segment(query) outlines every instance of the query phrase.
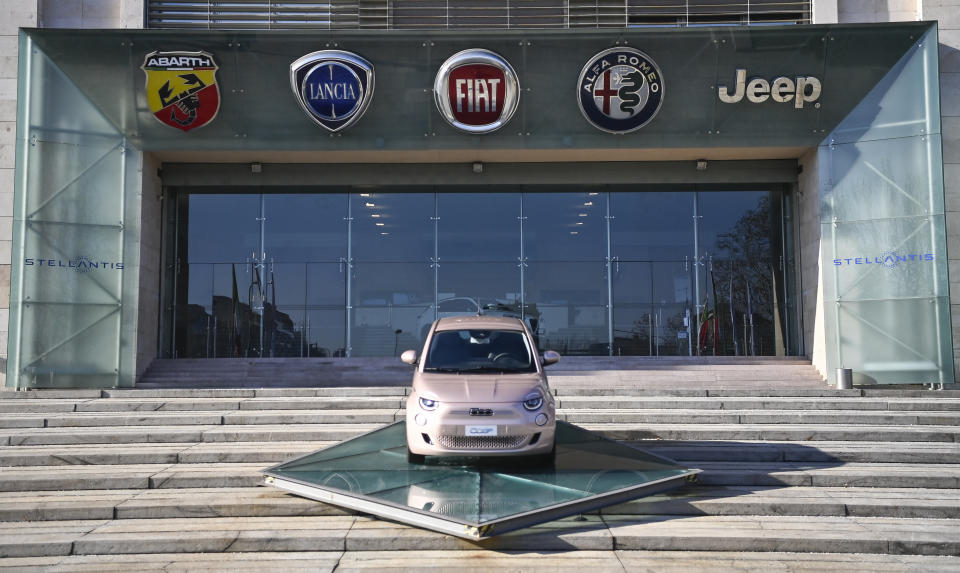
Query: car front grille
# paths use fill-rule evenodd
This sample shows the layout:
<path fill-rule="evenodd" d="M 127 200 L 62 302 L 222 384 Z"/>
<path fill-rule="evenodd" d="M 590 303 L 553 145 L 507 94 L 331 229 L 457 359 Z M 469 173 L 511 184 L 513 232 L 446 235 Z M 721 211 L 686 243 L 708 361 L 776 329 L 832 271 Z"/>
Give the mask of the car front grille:
<path fill-rule="evenodd" d="M 446 449 L 455 450 L 497 450 L 501 449 L 506 450 L 520 448 L 530 437 L 529 435 L 513 436 L 501 436 L 487 437 L 467 436 L 437 435 L 437 441 L 438 445 Z"/>

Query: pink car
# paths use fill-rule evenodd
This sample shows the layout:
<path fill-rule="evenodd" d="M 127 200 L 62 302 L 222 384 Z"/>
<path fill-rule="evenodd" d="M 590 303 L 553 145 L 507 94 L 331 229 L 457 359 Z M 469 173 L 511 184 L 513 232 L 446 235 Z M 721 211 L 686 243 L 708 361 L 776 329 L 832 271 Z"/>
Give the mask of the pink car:
<path fill-rule="evenodd" d="M 560 355 L 549 350 L 540 358 L 528 327 L 518 318 L 483 316 L 462 316 L 438 319 L 430 328 L 421 358 L 415 350 L 407 350 L 400 357 L 405 363 L 417 366 L 406 408 L 408 460 L 413 463 L 423 463 L 427 455 L 452 456 L 485 456 L 528 455 L 552 458 L 555 451 L 555 401 L 549 390 L 543 367 L 558 362 Z"/>

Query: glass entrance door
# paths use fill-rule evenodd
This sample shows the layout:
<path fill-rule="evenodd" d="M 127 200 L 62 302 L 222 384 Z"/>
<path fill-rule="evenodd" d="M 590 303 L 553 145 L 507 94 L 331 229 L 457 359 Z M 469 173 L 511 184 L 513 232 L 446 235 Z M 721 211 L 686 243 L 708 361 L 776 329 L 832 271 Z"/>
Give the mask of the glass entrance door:
<path fill-rule="evenodd" d="M 430 325 L 439 317 L 480 312 L 518 315 L 533 329 L 539 345 L 568 355 L 711 356 L 751 356 L 799 353 L 791 272 L 787 194 L 763 189 L 701 190 L 599 185 L 595 186 L 391 187 L 326 190 L 288 189 L 259 194 L 182 193 L 178 195 L 177 256 L 168 280 L 174 287 L 168 354 L 183 357 L 285 357 L 390 356 L 421 344 Z"/>
<path fill-rule="evenodd" d="M 696 299 L 694 273 L 694 218 L 695 192 L 650 192 L 646 193 L 610 193 L 610 207 L 611 265 L 613 281 L 614 334 L 613 355 L 692 356 L 696 350 L 692 340 L 695 330 Z"/>

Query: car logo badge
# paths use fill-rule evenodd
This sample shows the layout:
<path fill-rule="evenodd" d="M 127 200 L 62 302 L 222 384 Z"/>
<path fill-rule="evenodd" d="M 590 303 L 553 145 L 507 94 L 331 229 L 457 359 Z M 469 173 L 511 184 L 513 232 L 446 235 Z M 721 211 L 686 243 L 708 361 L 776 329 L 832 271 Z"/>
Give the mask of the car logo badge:
<path fill-rule="evenodd" d="M 219 109 L 220 97 L 215 75 L 218 68 L 211 53 L 176 51 L 167 52 L 155 51 L 146 55 L 141 69 L 146 73 L 146 95 L 149 109 L 160 122 L 185 132 L 204 126 L 214 119 Z"/>
<path fill-rule="evenodd" d="M 291 86 L 301 108 L 314 122 L 332 132 L 343 130 L 358 121 L 366 110 L 372 98 L 374 87 L 374 69 L 372 64 L 360 56 L 349 52 L 334 50 L 311 52 L 290 64 L 290 78 Z"/>
<path fill-rule="evenodd" d="M 442 64 L 435 78 L 434 93 L 437 107 L 441 114 L 452 126 L 467 133 L 482 134 L 496 131 L 509 121 L 517 109 L 519 100 L 519 82 L 516 72 L 506 60 L 494 52 L 482 49 L 469 49 L 454 54 Z"/>
<path fill-rule="evenodd" d="M 586 119 L 598 129 L 612 133 L 627 133 L 637 130 L 649 123 L 659 111 L 663 100 L 664 84 L 661 72 L 653 60 L 638 50 L 626 47 L 617 47 L 600 52 L 589 60 L 580 73 L 577 89 L 579 106 Z"/>

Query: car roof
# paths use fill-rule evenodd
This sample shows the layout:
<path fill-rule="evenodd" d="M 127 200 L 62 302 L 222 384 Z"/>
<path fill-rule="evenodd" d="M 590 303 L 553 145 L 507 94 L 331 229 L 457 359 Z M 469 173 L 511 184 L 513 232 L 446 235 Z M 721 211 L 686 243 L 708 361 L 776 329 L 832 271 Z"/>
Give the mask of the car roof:
<path fill-rule="evenodd" d="M 479 329 L 519 330 L 520 331 L 524 330 L 523 324 L 518 318 L 480 315 L 481 316 L 466 316 L 448 317 L 439 319 L 436 328 L 437 331 L 448 330 Z"/>

